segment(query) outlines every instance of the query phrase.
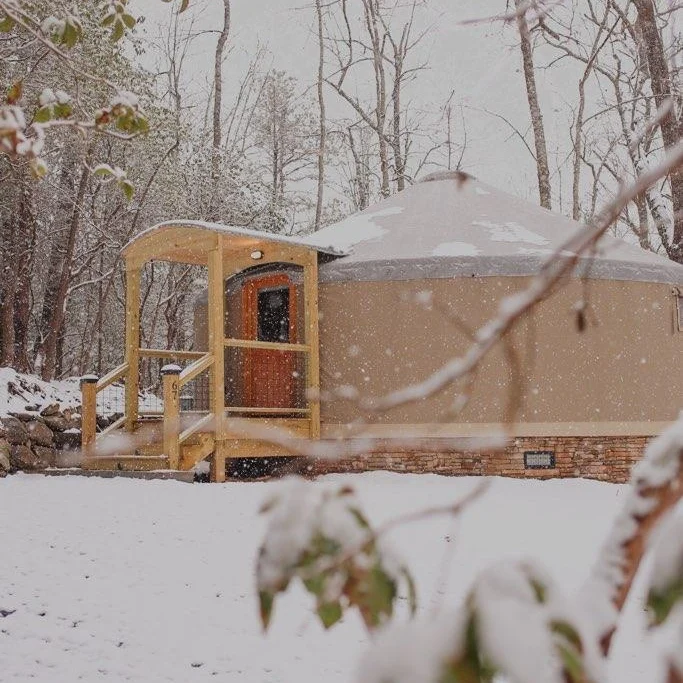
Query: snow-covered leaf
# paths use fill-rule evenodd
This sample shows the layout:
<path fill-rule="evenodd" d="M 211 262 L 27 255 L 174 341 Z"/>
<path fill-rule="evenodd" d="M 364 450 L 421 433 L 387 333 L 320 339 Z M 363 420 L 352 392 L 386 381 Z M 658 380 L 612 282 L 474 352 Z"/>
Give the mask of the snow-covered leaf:
<path fill-rule="evenodd" d="M 357 608 L 368 629 L 373 629 L 385 623 L 392 615 L 400 587 L 406 587 L 410 609 L 414 611 L 416 602 L 414 585 L 408 569 L 391 560 L 391 554 L 377 540 L 351 489 L 345 486 L 335 491 L 298 480 L 292 480 L 284 490 L 266 503 L 262 508 L 271 519 L 258 557 L 257 580 L 260 598 L 262 623 L 266 629 L 270 620 L 275 595 L 287 589 L 292 579 L 299 578 L 307 591 L 315 597 L 317 614 L 326 629 L 338 622 L 347 608 Z"/>
<path fill-rule="evenodd" d="M 21 79 L 10 86 L 7 93 L 7 100 L 8 104 L 13 105 L 17 104 L 20 99 L 22 95 L 23 89 L 23 84 Z"/>

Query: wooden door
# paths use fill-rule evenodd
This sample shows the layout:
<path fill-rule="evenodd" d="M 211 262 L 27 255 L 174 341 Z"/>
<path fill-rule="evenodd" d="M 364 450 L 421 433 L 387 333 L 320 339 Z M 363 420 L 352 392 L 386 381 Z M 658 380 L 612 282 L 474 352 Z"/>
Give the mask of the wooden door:
<path fill-rule="evenodd" d="M 273 342 L 296 343 L 296 318 L 297 312 L 296 289 L 288 275 L 279 273 L 252 279 L 245 283 L 242 298 L 243 328 L 246 339 Z M 295 352 L 264 349 L 245 349 L 244 368 L 245 407 L 251 407 L 288 409 L 295 407 L 295 379 L 296 361 Z"/>

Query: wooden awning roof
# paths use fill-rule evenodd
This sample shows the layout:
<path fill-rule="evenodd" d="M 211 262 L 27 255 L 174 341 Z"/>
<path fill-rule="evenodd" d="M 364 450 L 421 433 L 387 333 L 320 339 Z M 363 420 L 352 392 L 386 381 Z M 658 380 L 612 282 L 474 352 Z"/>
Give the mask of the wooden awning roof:
<path fill-rule="evenodd" d="M 127 261 L 139 264 L 154 260 L 177 262 L 198 265 L 207 265 L 209 252 L 217 247 L 220 238 L 225 262 L 232 256 L 238 259 L 256 250 L 264 252 L 258 262 L 290 261 L 285 255 L 314 251 L 342 257 L 346 252 L 336 248 L 309 244 L 305 239 L 226 225 L 189 220 L 187 221 L 170 221 L 158 224 L 140 233 L 123 247 L 122 254 Z"/>

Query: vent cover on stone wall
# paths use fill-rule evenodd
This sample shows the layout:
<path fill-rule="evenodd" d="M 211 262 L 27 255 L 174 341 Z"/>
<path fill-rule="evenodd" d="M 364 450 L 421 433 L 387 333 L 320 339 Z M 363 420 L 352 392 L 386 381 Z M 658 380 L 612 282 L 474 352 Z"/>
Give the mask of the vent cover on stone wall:
<path fill-rule="evenodd" d="M 524 464 L 526 469 L 551 469 L 555 467 L 555 455 L 553 451 L 545 450 L 540 450 L 536 451 L 524 451 Z"/>

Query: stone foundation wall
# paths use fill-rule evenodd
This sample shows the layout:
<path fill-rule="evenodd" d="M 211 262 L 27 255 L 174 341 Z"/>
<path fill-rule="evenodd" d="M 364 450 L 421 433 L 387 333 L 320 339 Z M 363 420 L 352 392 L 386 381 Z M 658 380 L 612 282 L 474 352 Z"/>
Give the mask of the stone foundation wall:
<path fill-rule="evenodd" d="M 37 406 L 27 406 L 24 412 L 14 412 L 0 418 L 0 479 L 9 473 L 21 471 L 38 471 L 50 468 L 76 466 L 80 464 L 81 420 L 78 409 L 62 408 L 57 404 L 50 404 L 41 409 Z"/>
<path fill-rule="evenodd" d="M 418 473 L 430 473 L 459 476 L 478 476 L 483 475 L 541 479 L 561 477 L 580 477 L 618 483 L 628 482 L 631 468 L 642 456 L 645 447 L 651 437 L 641 436 L 609 437 L 516 437 L 504 450 L 472 451 L 459 449 L 439 439 L 428 440 L 409 450 L 392 446 L 390 441 L 385 442 L 366 454 L 335 460 L 316 460 L 311 462 L 312 474 L 381 470 L 393 472 Z M 525 466 L 525 452 L 529 461 L 553 459 L 553 467 L 535 468 Z"/>

